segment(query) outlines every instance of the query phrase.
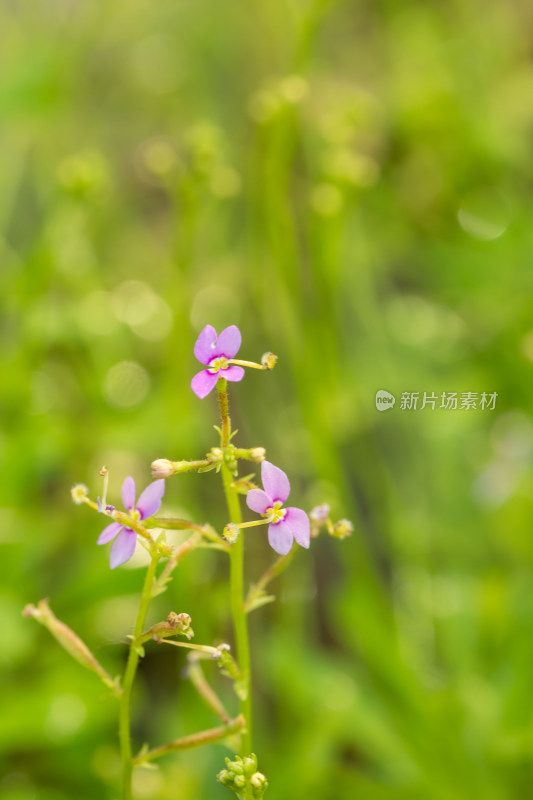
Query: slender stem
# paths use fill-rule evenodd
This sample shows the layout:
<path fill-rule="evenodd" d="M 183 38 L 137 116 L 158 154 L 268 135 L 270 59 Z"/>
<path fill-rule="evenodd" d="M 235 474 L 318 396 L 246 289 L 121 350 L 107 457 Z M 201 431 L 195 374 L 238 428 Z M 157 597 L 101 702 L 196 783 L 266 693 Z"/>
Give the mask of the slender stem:
<path fill-rule="evenodd" d="M 230 364 L 238 365 L 261 370 L 267 369 L 262 365 L 257 363 L 244 360 L 236 359 L 231 359 L 227 362 Z"/>
<path fill-rule="evenodd" d="M 167 644 L 192 650 L 198 651 L 209 654 L 213 656 L 220 652 L 216 647 L 205 645 L 199 645 L 180 641 L 170 640 L 163 638 L 150 637 L 158 644 Z M 147 642 L 147 639 L 143 640 Z"/>
<path fill-rule="evenodd" d="M 201 540 L 201 535 L 196 532 L 174 550 L 163 570 L 156 581 L 153 594 L 157 594 L 164 590 L 165 585 L 170 581 L 171 574 L 181 561 L 194 549 L 198 546 Z"/>
<path fill-rule="evenodd" d="M 207 681 L 202 668 L 197 658 L 191 655 L 188 659 L 187 676 L 197 691 L 211 710 L 226 724 L 230 721 L 230 717 L 222 702 L 216 693 Z"/>
<path fill-rule="evenodd" d="M 245 697 L 241 701 L 241 713 L 245 718 L 246 726 L 242 734 L 242 750 L 244 754 L 252 753 L 252 709 L 251 698 L 250 653 L 246 613 L 244 607 L 244 550 L 243 537 L 239 536 L 236 542 L 231 546 L 230 555 L 230 601 L 236 644 L 237 659 L 240 671 L 246 686 Z M 242 521 L 239 497 L 233 485 L 234 477 L 224 460 L 221 469 L 222 478 L 230 522 L 239 525 Z M 226 380 L 219 379 L 217 386 L 222 423 L 222 449 L 226 450 L 230 444 L 231 432 L 231 422 L 229 414 L 229 405 Z"/>
<path fill-rule="evenodd" d="M 142 750 L 134 759 L 134 764 L 137 765 L 153 760 L 169 753 L 190 749 L 221 740 L 232 734 L 242 730 L 245 724 L 244 719 L 240 714 L 236 719 L 232 720 L 225 725 L 203 731 L 177 739 L 166 744 L 143 753 Z"/>
<path fill-rule="evenodd" d="M 151 598 L 156 568 L 160 557 L 158 553 L 154 550 L 146 575 L 143 587 L 139 609 L 135 625 L 133 637 L 130 647 L 123 683 L 123 692 L 120 705 L 119 726 L 119 735 L 122 763 L 123 787 L 123 800 L 132 800 L 132 783 L 133 763 L 132 758 L 130 713 L 131 693 L 139 659 L 139 655 L 135 640 L 142 634 L 147 612 Z"/>
<path fill-rule="evenodd" d="M 283 572 L 290 563 L 296 554 L 297 549 L 294 545 L 289 553 L 281 556 L 271 565 L 255 585 L 251 587 L 245 602 L 245 611 L 248 613 L 253 602 L 265 589 L 268 584 L 276 577 Z"/>

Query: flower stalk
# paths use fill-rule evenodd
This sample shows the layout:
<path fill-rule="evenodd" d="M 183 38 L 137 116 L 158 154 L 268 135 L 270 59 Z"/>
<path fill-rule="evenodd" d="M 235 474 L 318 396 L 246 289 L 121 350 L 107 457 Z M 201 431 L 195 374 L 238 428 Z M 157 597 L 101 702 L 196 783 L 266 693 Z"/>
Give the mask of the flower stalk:
<path fill-rule="evenodd" d="M 121 697 L 119 719 L 119 736 L 122 765 L 123 793 L 123 800 L 133 800 L 132 789 L 132 777 L 134 764 L 132 757 L 131 732 L 131 713 L 130 709 L 132 689 L 140 656 L 139 648 L 136 642 L 142 634 L 148 609 L 152 596 L 152 590 L 157 566 L 160 556 L 158 552 L 154 549 L 146 574 L 132 640 L 131 640 L 126 668 L 123 683 L 123 692 Z"/>
<path fill-rule="evenodd" d="M 242 734 L 242 749 L 246 752 L 252 751 L 252 717 L 250 663 L 250 652 L 246 613 L 244 607 L 244 544 L 241 536 L 231 545 L 230 556 L 230 603 L 236 642 L 236 652 L 244 689 L 241 698 L 241 713 L 246 721 L 246 727 Z M 224 490 L 230 522 L 237 526 L 243 523 L 238 493 L 233 486 L 234 477 L 224 461 L 221 470 Z M 231 421 L 229 413 L 229 403 L 226 379 L 218 378 L 217 387 L 222 426 L 221 431 L 221 447 L 224 452 L 230 444 L 231 436 Z"/>

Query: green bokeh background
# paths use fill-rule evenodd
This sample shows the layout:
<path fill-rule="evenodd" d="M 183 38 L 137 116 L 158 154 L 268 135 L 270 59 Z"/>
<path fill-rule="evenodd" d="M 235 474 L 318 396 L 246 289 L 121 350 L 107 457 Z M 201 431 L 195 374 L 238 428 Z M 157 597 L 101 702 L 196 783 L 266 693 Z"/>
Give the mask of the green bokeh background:
<path fill-rule="evenodd" d="M 24 604 L 48 596 L 55 613 L 80 633 L 113 675 L 122 667 L 143 575 L 139 569 L 109 570 L 106 551 L 94 546 L 103 519 L 70 503 L 69 488 L 80 480 L 98 495 L 101 464 L 111 468 L 110 497 L 116 499 L 125 474 L 145 485 L 153 458 L 198 459 L 215 443 L 216 401 L 196 399 L 189 388 L 195 337 L 204 324 L 241 326 L 244 358 L 257 359 L 268 349 L 280 356 L 274 373 L 249 372 L 231 395 L 239 445 L 265 445 L 270 459 L 290 474 L 293 503 L 308 508 L 327 500 L 335 516 L 354 519 L 355 534 L 343 543 L 320 537 L 273 586 L 278 602 L 251 614 L 257 754 L 273 800 L 313 797 L 322 800 L 441 800 L 525 798 L 533 792 L 531 459 L 532 253 L 533 13 L 527 2 L 318 0 L 170 0 L 102 3 L 78 0 L 6 1 L 1 5 L 0 292 L 1 433 L 0 542 L 4 578 L 0 590 L 0 796 L 4 800 L 118 799 L 116 708 L 94 677 L 71 661 L 37 624 L 20 616 Z M 182 677 L 182 653 L 152 647 L 141 667 L 134 701 L 135 741 L 156 744 L 217 723 Z M 199 643 L 230 637 L 226 559 L 202 550 L 185 561 L 150 613 L 153 623 L 172 610 L 190 612 Z M 159 772 L 137 772 L 137 800 L 196 800 L 231 796 L 214 778 L 229 751 L 216 745 L 161 760 Z M 218 476 L 210 473 L 169 479 L 163 510 L 222 526 L 226 520 Z M 492 410 L 400 409 L 401 392 L 498 392 Z M 246 538 L 248 581 L 258 577 L 273 557 L 261 533 Z M 379 388 L 396 394 L 395 409 L 378 414 L 373 398 Z M 229 706 L 235 699 L 212 670 L 210 674 Z"/>

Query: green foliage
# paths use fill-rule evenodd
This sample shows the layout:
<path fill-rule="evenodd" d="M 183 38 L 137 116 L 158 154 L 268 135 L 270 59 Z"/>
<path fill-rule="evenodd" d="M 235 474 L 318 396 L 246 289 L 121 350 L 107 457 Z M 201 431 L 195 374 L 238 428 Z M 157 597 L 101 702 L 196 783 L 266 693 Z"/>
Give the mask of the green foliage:
<path fill-rule="evenodd" d="M 267 457 L 290 474 L 296 505 L 331 504 L 333 517 L 354 519 L 355 533 L 343 543 L 322 537 L 270 586 L 278 600 L 250 615 L 255 688 L 255 747 L 273 799 L 315 797 L 321 800 L 498 800 L 527 797 L 531 784 L 533 730 L 529 700 L 533 623 L 531 508 L 533 428 L 529 400 L 533 355 L 530 199 L 532 106 L 531 27 L 527 4 L 465 0 L 456 4 L 318 0 L 73 3 L 1 3 L 2 54 L 0 183 L 0 460 L 0 545 L 2 552 L 0 681 L 3 691 L 0 731 L 0 795 L 7 800 L 115 800 L 120 779 L 114 706 L 93 674 L 70 661 L 45 630 L 20 616 L 24 606 L 48 596 L 55 615 L 80 634 L 110 676 L 120 673 L 142 578 L 135 568 L 110 572 L 105 552 L 95 546 L 100 518 L 70 504 L 69 488 L 81 480 L 97 495 L 102 464 L 110 468 L 109 502 L 117 501 L 125 474 L 147 483 L 151 460 L 203 458 L 211 444 L 215 397 L 199 402 L 188 387 L 196 365 L 191 348 L 200 328 L 238 323 L 243 333 L 242 359 L 272 350 L 280 358 L 272 375 L 250 373 L 232 393 L 232 416 L 242 441 L 266 445 Z M 152 746 L 212 725 L 213 715 L 181 682 L 185 656 L 176 648 L 162 649 L 142 665 L 135 703 L 134 735 Z M 153 605 L 152 625 L 174 609 L 192 614 L 199 642 L 230 634 L 223 554 L 205 549 L 191 554 Z M 166 757 L 158 771 L 137 770 L 137 798 L 191 800 L 230 796 L 214 778 L 227 751 L 220 745 Z M 213 507 L 215 472 L 169 479 L 164 509 L 179 517 L 225 526 L 225 507 Z M 400 410 L 403 392 L 499 392 L 495 411 Z M 265 534 L 246 532 L 248 580 L 255 582 L 271 561 Z M 378 414 L 373 397 L 382 388 L 397 396 L 395 409 Z M 230 706 L 232 687 L 213 667 L 209 676 Z"/>

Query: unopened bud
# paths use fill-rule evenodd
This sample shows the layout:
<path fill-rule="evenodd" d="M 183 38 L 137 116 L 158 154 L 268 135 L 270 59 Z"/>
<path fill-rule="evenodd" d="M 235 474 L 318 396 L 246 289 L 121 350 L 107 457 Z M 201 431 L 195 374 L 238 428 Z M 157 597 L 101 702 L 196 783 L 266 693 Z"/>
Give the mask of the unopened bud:
<path fill-rule="evenodd" d="M 265 791 L 268 787 L 268 782 L 264 774 L 259 772 L 255 772 L 250 778 L 249 783 L 252 789 L 252 798 L 262 798 Z"/>
<path fill-rule="evenodd" d="M 252 753 L 248 756 L 243 758 L 242 761 L 244 772 L 245 775 L 250 776 L 255 773 L 256 773 L 257 769 L 257 759 L 256 755 Z"/>
<path fill-rule="evenodd" d="M 268 352 L 262 355 L 261 362 L 262 366 L 266 369 L 269 370 L 273 369 L 277 362 L 278 358 L 273 352 Z"/>
<path fill-rule="evenodd" d="M 265 461 L 266 451 L 264 447 L 256 447 L 250 449 L 250 459 L 256 462 L 259 463 Z"/>
<path fill-rule="evenodd" d="M 349 536 L 353 533 L 353 526 L 352 522 L 346 519 L 342 519 L 336 523 L 331 534 L 333 536 L 336 538 L 343 539 Z"/>
<path fill-rule="evenodd" d="M 72 499 L 76 504 L 80 504 L 84 503 L 88 496 L 88 488 L 82 484 L 78 484 L 71 488 L 71 495 Z"/>
<path fill-rule="evenodd" d="M 325 522 L 330 513 L 330 509 L 329 504 L 325 503 L 318 506 L 314 507 L 311 511 L 309 515 L 312 521 L 320 523 Z"/>
<path fill-rule="evenodd" d="M 214 463 L 222 463 L 224 455 L 222 449 L 217 447 L 213 447 L 207 455 L 208 460 Z"/>
<path fill-rule="evenodd" d="M 157 459 L 151 463 L 152 476 L 155 478 L 165 478 L 169 477 L 174 474 L 174 462 L 167 459 Z"/>
<path fill-rule="evenodd" d="M 233 523 L 228 523 L 223 530 L 223 536 L 225 540 L 231 544 L 235 543 L 237 541 L 240 531 L 239 527 Z"/>
<path fill-rule="evenodd" d="M 233 761 L 226 757 L 226 769 L 222 770 L 217 776 L 218 781 L 233 791 L 240 797 L 252 798 L 255 800 L 261 800 L 268 785 L 268 781 L 264 775 L 257 771 L 257 759 L 254 753 L 248 756 L 243 758 L 237 755 Z"/>
<path fill-rule="evenodd" d="M 233 778 L 228 771 L 224 769 L 220 771 L 217 775 L 217 781 L 224 785 L 229 786 L 233 783 Z"/>

